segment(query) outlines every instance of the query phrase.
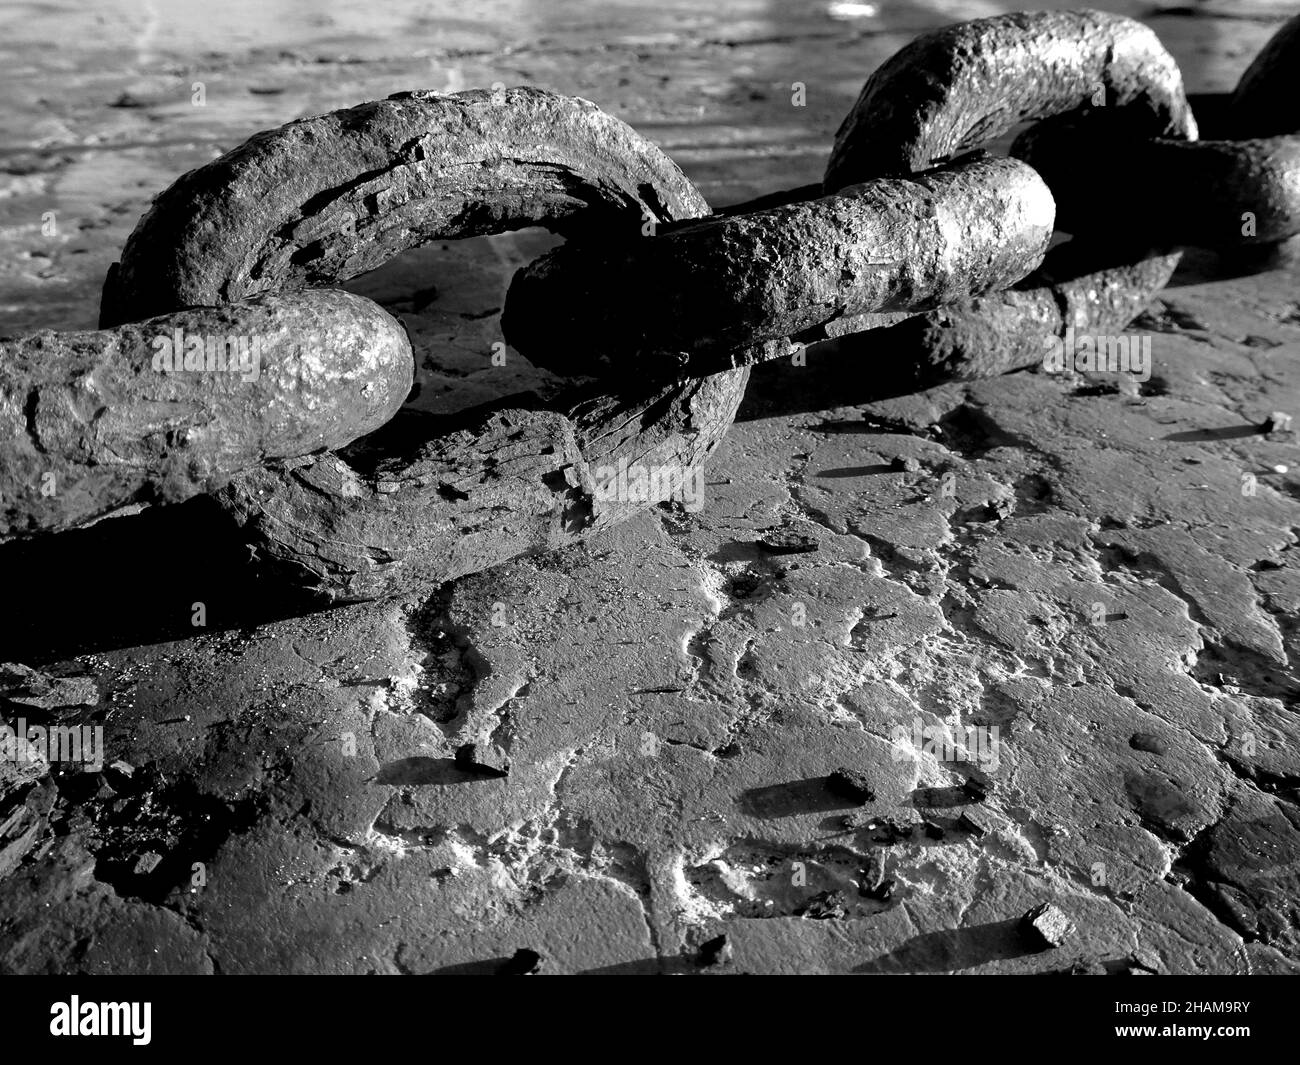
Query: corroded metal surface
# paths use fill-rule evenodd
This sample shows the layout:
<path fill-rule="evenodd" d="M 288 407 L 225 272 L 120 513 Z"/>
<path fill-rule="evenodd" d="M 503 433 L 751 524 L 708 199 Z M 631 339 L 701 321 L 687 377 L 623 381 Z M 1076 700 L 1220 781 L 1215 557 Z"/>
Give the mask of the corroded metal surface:
<path fill-rule="evenodd" d="M 542 224 L 570 232 L 578 224 L 604 229 L 614 219 L 639 228 L 642 213 L 663 222 L 707 213 L 707 204 L 672 161 L 628 126 L 584 100 L 528 88 L 456 92 L 408 92 L 260 133 L 226 155 L 182 177 L 160 196 L 127 241 L 121 259 L 105 281 L 100 324 L 112 324 L 192 305 L 228 302 L 277 287 L 341 282 L 383 264 L 401 251 L 425 243 Z"/>
<path fill-rule="evenodd" d="M 200 183 L 192 174 L 172 190 L 203 185 L 202 216 L 238 222 L 238 233 L 275 233 L 274 248 L 251 271 L 236 239 L 218 253 L 181 235 L 172 247 L 148 246 L 154 261 L 194 261 L 204 292 L 218 274 L 217 292 L 236 295 L 254 274 L 258 288 L 349 275 L 415 243 L 435 238 L 488 234 L 535 224 L 640 229 L 645 212 L 660 223 L 707 213 L 707 204 L 666 155 L 584 101 L 526 89 L 499 94 L 472 92 L 452 97 L 403 96 L 319 120 L 332 134 L 319 146 L 309 124 L 293 124 L 236 150 Z M 333 454 L 249 472 L 231 482 L 218 499 L 244 527 L 255 553 L 326 599 L 388 595 L 469 574 L 523 553 L 564 546 L 665 499 L 672 480 L 637 498 L 608 498 L 598 481 L 621 460 L 693 476 L 721 439 L 744 392 L 747 371 L 739 369 L 702 383 L 683 382 L 601 397 L 584 392 L 560 397 L 551 410 L 523 409 L 506 402 L 468 418 L 409 422 L 361 449 L 355 466 Z M 406 189 L 395 201 L 410 204 L 411 217 L 377 214 L 375 244 L 364 230 L 327 247 L 311 239 L 317 228 L 277 230 L 272 222 L 290 209 L 286 197 L 271 203 L 250 232 L 239 206 L 247 186 L 270 190 L 282 168 L 304 165 L 304 142 L 333 159 L 327 208 L 312 193 L 312 217 L 353 216 L 358 204 L 388 203 L 383 188 Z M 336 126 L 374 146 L 375 157 L 341 153 Z M 385 156 L 388 144 L 420 126 L 410 155 Z M 133 238 L 141 246 L 167 210 L 160 205 Z M 127 246 L 119 283 L 142 272 Z M 240 180 L 225 184 L 227 167 L 236 167 Z M 466 135 L 480 124 L 482 143 Z"/>
<path fill-rule="evenodd" d="M 881 313 L 899 317 L 1007 286 L 1027 275 L 1042 259 L 1052 233 L 1053 199 L 1036 173 L 1012 160 L 974 159 L 903 179 L 879 179 L 845 189 L 840 194 L 676 227 L 633 243 L 570 243 L 516 274 L 502 320 L 507 339 L 536 363 L 563 373 L 634 374 L 703 373 L 789 353 L 787 339 L 820 329 L 825 336 L 846 322 L 861 328 L 861 315 Z"/>
<path fill-rule="evenodd" d="M 1088 107 L 1102 107 L 1122 114 L 1133 131 L 1195 140 L 1196 129 L 1178 67 L 1151 28 L 1125 17 L 1094 11 L 1011 13 L 962 23 L 920 37 L 894 55 L 869 77 L 852 111 L 839 128 L 824 183 L 829 192 L 874 176 L 912 173 L 927 168 L 960 151 L 976 147 L 1022 123 Z"/>
<path fill-rule="evenodd" d="M 294 582 L 331 601 L 372 598 L 428 588 L 526 554 L 565 547 L 667 498 L 691 478 L 698 492 L 702 467 L 732 422 L 748 374 L 744 369 L 625 398 L 586 390 L 560 400 L 559 410 L 494 409 L 453 423 L 425 416 L 394 427 L 392 444 L 381 438 L 351 463 L 336 454 L 255 470 L 235 480 L 218 498 L 244 527 L 259 555 Z M 640 496 L 606 494 L 602 489 L 618 475 L 621 469 L 644 472 L 648 491 Z M 659 486 L 649 490 L 652 470 Z"/>
<path fill-rule="evenodd" d="M 829 190 L 872 176 L 912 172 L 956 152 L 1004 134 L 1020 123 L 1075 112 L 1103 113 L 1109 126 L 1137 134 L 1194 141 L 1197 129 L 1177 65 L 1150 28 L 1125 17 L 1092 11 L 1007 14 L 960 24 L 923 36 L 899 52 L 868 79 L 852 112 L 840 127 L 824 182 Z M 899 327 L 883 341 L 863 340 L 867 349 L 882 342 L 919 367 L 935 362 L 960 367 L 962 376 L 981 368 L 1001 373 L 1040 360 L 1045 327 L 1054 321 L 1092 334 L 1123 328 L 1114 311 L 1145 306 L 1176 268 L 1179 257 L 1156 242 L 1135 248 L 1131 262 L 1098 277 L 1068 277 L 1068 263 L 1087 260 L 1107 250 L 1099 245 L 1049 253 L 1043 269 L 1055 281 L 1045 286 L 1030 280 L 1000 294 L 956 303 Z M 933 341 L 945 337 L 936 350 L 906 350 L 907 340 Z M 1057 309 L 1068 303 L 1068 316 Z"/>
<path fill-rule="evenodd" d="M 345 445 L 385 424 L 400 408 L 412 386 L 412 351 L 403 327 L 376 303 L 342 291 L 320 291 L 264 296 L 236 306 L 194 309 L 102 331 L 71 333 L 46 332 L 0 344 L 0 536 L 68 528 L 134 503 L 172 502 L 218 488 L 231 475 L 272 459 L 293 457 Z"/>
<path fill-rule="evenodd" d="M 1300 232 L 1300 63 L 1300 16 L 1294 17 L 1271 38 L 1229 96 L 1196 96 L 1195 105 L 1202 130 L 1213 139 L 1191 142 L 1139 135 L 1110 116 L 1067 117 L 1042 123 L 1019 135 L 1011 151 L 1041 172 L 1058 196 L 1060 224 L 1069 231 L 1119 235 L 1139 233 L 1157 243 L 1217 247 L 1276 244 Z M 1124 173 L 1131 179 L 1122 184 L 1100 183 L 1078 161 L 1108 157 L 1123 160 Z"/>

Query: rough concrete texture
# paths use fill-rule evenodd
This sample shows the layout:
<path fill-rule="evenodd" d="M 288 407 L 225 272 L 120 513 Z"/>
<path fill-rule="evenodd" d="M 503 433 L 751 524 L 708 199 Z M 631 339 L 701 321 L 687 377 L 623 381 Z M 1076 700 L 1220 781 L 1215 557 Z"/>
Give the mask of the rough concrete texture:
<path fill-rule="evenodd" d="M 1300 454 L 1293 431 L 1258 431 L 1271 412 L 1300 412 L 1300 267 L 1190 255 L 1135 332 L 1150 336 L 1155 367 L 1149 381 L 1033 372 L 881 399 L 871 372 L 827 347 L 755 370 L 740 417 L 709 466 L 703 509 L 653 509 L 577 546 L 388 601 L 311 612 L 280 606 L 255 573 L 241 584 L 203 499 L 0 551 L 13 604 L 7 656 L 40 670 L 0 673 L 6 719 L 103 725 L 105 768 L 94 773 L 55 763 L 5 768 L 0 801 L 0 968 L 6 971 L 327 972 L 870 972 L 1292 972 L 1300 970 L 1300 754 L 1295 661 L 1300 649 Z M 404 3 L 259 24 L 253 5 L 200 10 L 192 25 L 126 9 L 43 55 L 23 42 L 52 23 L 37 9 L 7 25 L 3 227 L 4 331 L 92 325 L 103 275 L 152 193 L 256 129 L 418 85 L 524 83 L 588 96 L 666 148 L 715 205 L 814 181 L 865 75 L 921 29 L 987 12 L 988 5 L 887 8 L 885 17 L 834 18 L 827 7 L 726 1 L 702 10 L 685 0 L 648 9 L 488 4 L 433 18 Z M 550 396 L 560 383 L 514 356 L 493 367 L 496 317 L 511 271 L 552 244 L 530 233 L 428 248 L 351 285 L 405 318 L 418 352 L 419 408 L 440 410 L 527 388 Z M 1226 91 L 1277 24 L 1275 8 L 1217 18 L 1211 13 L 1151 18 L 1194 90 Z M 997 765 L 908 754 L 894 734 L 955 716 L 1000 732 Z M 57 567 L 92 573 L 77 593 L 57 590 Z M 190 83 L 207 75 L 208 107 L 190 106 Z M 41 212 L 58 210 L 59 236 L 40 235 Z M 808 107 L 790 107 L 792 81 L 806 82 Z M 190 626 L 194 601 L 206 603 L 207 628 Z"/>

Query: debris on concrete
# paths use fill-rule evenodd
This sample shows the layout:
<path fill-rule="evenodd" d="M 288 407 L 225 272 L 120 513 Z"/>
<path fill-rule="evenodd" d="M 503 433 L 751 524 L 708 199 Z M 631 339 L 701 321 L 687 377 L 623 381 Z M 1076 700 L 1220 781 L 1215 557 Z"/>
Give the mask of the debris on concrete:
<path fill-rule="evenodd" d="M 828 778 L 828 787 L 833 794 L 852 802 L 864 804 L 874 801 L 876 794 L 866 774 L 853 768 L 839 767 L 832 771 Z"/>
<path fill-rule="evenodd" d="M 1022 915 L 1020 926 L 1021 932 L 1030 940 L 1036 943 L 1043 949 L 1058 947 L 1075 934 L 1076 930 L 1074 925 L 1061 910 L 1051 904 L 1043 903 Z"/>
<path fill-rule="evenodd" d="M 706 967 L 723 965 L 731 961 L 734 953 L 733 948 L 725 932 L 702 943 L 699 949 L 699 965 Z"/>
<path fill-rule="evenodd" d="M 539 974 L 543 968 L 543 957 L 539 952 L 528 948 L 519 948 L 512 957 L 499 968 L 498 975 L 532 975 Z"/>

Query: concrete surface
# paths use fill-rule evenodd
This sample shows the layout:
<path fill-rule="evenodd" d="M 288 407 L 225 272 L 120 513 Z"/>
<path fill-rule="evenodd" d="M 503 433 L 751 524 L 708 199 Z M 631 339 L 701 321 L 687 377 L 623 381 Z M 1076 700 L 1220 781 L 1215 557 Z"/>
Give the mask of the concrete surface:
<path fill-rule="evenodd" d="M 825 350 L 756 372 L 742 414 L 709 469 L 703 510 L 664 506 L 564 554 L 522 560 L 411 599 L 311 612 L 260 577 L 204 500 L 1 551 L 9 617 L 3 658 L 39 667 L 46 676 L 8 675 L 5 718 L 104 727 L 105 768 L 0 766 L 0 972 L 492 972 L 522 948 L 539 952 L 544 972 L 1300 972 L 1300 731 L 1294 663 L 1300 650 L 1300 458 L 1294 433 L 1257 430 L 1270 411 L 1300 412 L 1300 269 L 1286 253 L 1267 264 L 1195 254 L 1134 330 L 1151 336 L 1156 370 L 1148 382 L 1029 373 L 890 399 L 873 397 L 869 355 Z M 92 327 L 103 274 L 154 192 L 263 127 L 415 87 L 529 84 L 588 97 L 660 143 L 718 206 L 819 179 L 835 128 L 872 68 L 924 28 L 999 11 L 993 3 L 467 3 L 56 3 L 0 12 L 0 333 Z M 352 285 L 404 315 L 421 349 L 419 404 L 440 410 L 558 383 L 515 357 L 492 368 L 496 316 L 510 271 L 551 242 L 532 232 L 421 250 Z M 1289 8 L 1207 4 L 1175 14 L 1147 14 L 1196 91 L 1227 89 Z M 997 733 L 996 763 L 900 747 L 896 735 L 948 721 Z M 1017 931 L 1020 914 L 1050 901 L 1076 926 L 1060 947 L 1041 950 Z M 510 762 L 506 778 L 468 773 L 452 757 L 468 741 L 494 743 Z M 875 799 L 859 805 L 828 779 L 841 766 L 866 775 Z M 723 932 L 731 960 L 702 968 L 697 947 Z M 1120 161 L 1095 160 L 1098 182 L 1124 182 Z M 791 83 L 807 84 L 807 107 L 791 107 Z M 802 552 L 773 552 L 777 530 Z"/>

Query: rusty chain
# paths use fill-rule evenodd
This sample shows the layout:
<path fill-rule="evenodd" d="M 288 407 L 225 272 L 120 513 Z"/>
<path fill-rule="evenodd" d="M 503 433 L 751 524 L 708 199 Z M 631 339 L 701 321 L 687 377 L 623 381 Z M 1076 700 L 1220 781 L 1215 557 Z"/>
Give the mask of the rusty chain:
<path fill-rule="evenodd" d="M 1174 273 L 1182 246 L 1268 246 L 1300 233 L 1300 16 L 1283 25 L 1228 96 L 1187 99 L 1177 66 L 1149 28 L 1121 16 L 1085 11 L 1000 15 L 924 34 L 876 70 L 838 132 L 823 186 L 778 194 L 715 214 L 674 162 L 629 127 L 587 102 L 533 89 L 404 94 L 267 131 L 171 185 L 143 217 L 105 281 L 99 332 L 40 335 L 0 344 L 0 538 L 70 528 L 131 505 L 211 492 L 244 528 L 256 553 L 329 599 L 376 597 L 474 572 L 523 553 L 565 546 L 673 495 L 718 445 L 739 406 L 750 366 L 818 340 L 863 335 L 870 367 L 902 368 L 918 384 L 1002 373 L 1041 361 L 1044 337 L 1121 331 Z M 563 234 L 568 242 L 515 274 L 501 321 L 507 341 L 540 366 L 599 379 L 576 385 L 544 409 L 505 402 L 446 418 L 399 409 L 412 383 L 412 348 L 399 323 L 363 297 L 318 288 L 354 278 L 413 246 L 535 225 Z M 635 467 L 677 472 L 637 492 L 606 492 L 611 471 Z M 1123 158 L 1123 193 L 1079 159 Z M 1006 159 L 972 151 L 1030 121 Z M 1055 227 L 1080 236 L 1052 248 Z"/>

